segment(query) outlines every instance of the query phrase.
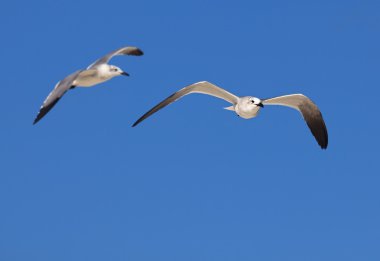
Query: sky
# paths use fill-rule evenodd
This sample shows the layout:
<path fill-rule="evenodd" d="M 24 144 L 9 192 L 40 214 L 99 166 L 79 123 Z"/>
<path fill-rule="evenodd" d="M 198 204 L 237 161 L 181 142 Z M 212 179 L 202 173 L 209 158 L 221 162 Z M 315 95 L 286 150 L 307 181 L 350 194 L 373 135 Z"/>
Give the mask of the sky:
<path fill-rule="evenodd" d="M 20 0 L 0 3 L 1 58 L 0 143 L 0 260 L 77 261 L 217 260 L 221 261 L 270 260 L 347 260 L 380 260 L 379 120 L 378 112 L 380 49 L 380 2 L 367 0 L 275 1 L 210 1 L 206 0 L 178 1 L 171 0 L 145 1 Z M 293 93 L 303 93 L 315 101 L 322 111 L 329 133 L 329 148 L 321 150 L 297 111 L 284 107 L 266 106 L 255 119 L 245 120 L 226 110 L 227 102 L 206 95 L 192 94 L 167 107 L 134 128 L 132 124 L 155 104 L 186 85 L 203 80 L 210 81 L 239 96 L 250 95 L 263 98 Z M 84 68 L 108 52 L 127 45 L 140 47 L 145 53 L 140 57 L 116 57 L 110 61 L 129 73 L 130 78 L 118 77 L 92 88 L 77 88 L 67 93 L 55 107 L 36 125 L 31 125 L 41 104 L 57 82 L 76 70 Z"/>

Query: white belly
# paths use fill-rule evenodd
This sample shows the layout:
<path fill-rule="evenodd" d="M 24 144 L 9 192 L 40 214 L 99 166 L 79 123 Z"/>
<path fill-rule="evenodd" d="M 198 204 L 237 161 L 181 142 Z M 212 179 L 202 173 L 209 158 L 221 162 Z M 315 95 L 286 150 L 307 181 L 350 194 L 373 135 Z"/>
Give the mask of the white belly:
<path fill-rule="evenodd" d="M 257 116 L 260 109 L 260 107 L 250 107 L 240 106 L 236 106 L 235 108 L 235 112 L 241 117 L 245 119 L 248 119 L 253 118 Z"/>
<path fill-rule="evenodd" d="M 95 85 L 103 82 L 107 80 L 109 79 L 107 79 L 91 78 L 89 79 L 83 79 L 75 81 L 75 85 L 79 87 L 91 87 Z"/>
<path fill-rule="evenodd" d="M 90 87 L 108 80 L 112 77 L 109 77 L 99 76 L 97 72 L 95 71 L 87 70 L 82 72 L 81 72 L 78 77 L 74 82 L 74 85 L 80 87 Z"/>

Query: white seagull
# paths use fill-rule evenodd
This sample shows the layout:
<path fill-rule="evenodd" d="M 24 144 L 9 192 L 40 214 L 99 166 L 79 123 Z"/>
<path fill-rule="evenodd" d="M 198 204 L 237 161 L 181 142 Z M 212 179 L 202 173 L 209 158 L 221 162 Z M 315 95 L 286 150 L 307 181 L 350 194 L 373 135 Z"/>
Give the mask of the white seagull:
<path fill-rule="evenodd" d="M 118 67 L 113 65 L 108 64 L 109 60 L 113 57 L 117 55 L 129 55 L 140 56 L 144 54 L 139 48 L 135 47 L 124 47 L 113 51 L 97 60 L 86 69 L 77 71 L 68 76 L 56 84 L 55 88 L 53 90 L 47 97 L 43 103 L 33 123 L 34 125 L 49 112 L 59 100 L 67 91 L 76 87 L 90 87 L 108 80 L 116 76 L 124 75 L 125 77 L 130 75 L 126 72 L 125 72 Z"/>
<path fill-rule="evenodd" d="M 158 104 L 146 113 L 133 124 L 133 127 L 137 125 L 144 120 L 156 112 L 168 105 L 178 100 L 184 96 L 191 93 L 198 93 L 210 95 L 230 102 L 232 106 L 224 108 L 228 110 L 235 111 L 237 115 L 245 119 L 253 118 L 257 116 L 260 109 L 264 107 L 264 105 L 280 105 L 292 108 L 298 110 L 302 115 L 316 140 L 322 149 L 326 149 L 328 144 L 328 133 L 321 113 L 317 106 L 307 97 L 302 94 L 293 94 L 275 97 L 267 99 L 261 99 L 249 96 L 243 97 L 239 97 L 213 84 L 206 81 L 202 81 L 188 86 L 176 92 Z"/>

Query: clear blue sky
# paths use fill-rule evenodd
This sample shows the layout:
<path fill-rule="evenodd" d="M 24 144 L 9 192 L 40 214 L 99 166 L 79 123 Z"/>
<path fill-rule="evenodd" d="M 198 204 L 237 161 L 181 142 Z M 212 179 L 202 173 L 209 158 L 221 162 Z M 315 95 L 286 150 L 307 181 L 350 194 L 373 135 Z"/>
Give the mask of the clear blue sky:
<path fill-rule="evenodd" d="M 378 98 L 380 94 L 380 1 L 293 1 L 164 1 L 2 1 L 0 11 L 1 48 L 0 145 L 0 260 L 8 261 L 125 260 L 143 261 L 198 260 L 292 260 L 380 260 L 379 119 Z M 211 81 L 238 95 L 265 97 L 301 92 L 312 98 L 322 110 L 329 132 L 330 144 L 326 152 L 320 149 L 297 112 L 287 108 L 265 107 L 257 119 L 245 120 L 222 108 L 228 105 L 224 101 L 201 95 L 191 95 L 159 112 L 134 129 L 130 127 L 136 119 L 158 102 L 180 88 L 201 80 Z M 91 89 L 71 90 L 42 121 L 33 127 L 32 122 L 42 102 L 57 82 L 75 70 L 84 68 L 105 53 L 126 45 L 136 45 L 146 53 L 141 57 L 117 57 L 111 61 L 131 74 L 129 78 L 119 77 Z"/>

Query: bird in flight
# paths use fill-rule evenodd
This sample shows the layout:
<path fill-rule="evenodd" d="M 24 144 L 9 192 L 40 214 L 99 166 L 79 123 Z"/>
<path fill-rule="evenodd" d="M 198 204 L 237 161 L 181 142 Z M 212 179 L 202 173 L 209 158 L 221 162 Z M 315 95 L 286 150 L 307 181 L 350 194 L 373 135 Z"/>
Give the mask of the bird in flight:
<path fill-rule="evenodd" d="M 135 47 L 124 47 L 113 51 L 102 57 L 86 68 L 88 69 L 79 70 L 71 74 L 62 80 L 58 82 L 53 90 L 47 97 L 43 103 L 33 123 L 34 125 L 45 116 L 54 106 L 67 91 L 76 87 L 90 87 L 103 82 L 109 80 L 114 77 L 122 75 L 129 76 L 129 74 L 118 67 L 113 65 L 108 64 L 109 60 L 113 57 L 117 55 L 127 55 L 140 56 L 144 54 L 139 48 Z"/>
<path fill-rule="evenodd" d="M 301 113 L 311 132 L 322 149 L 326 149 L 328 144 L 328 134 L 326 126 L 319 108 L 307 97 L 302 94 L 292 94 L 265 99 L 261 99 L 251 96 L 239 97 L 207 81 L 202 81 L 190 85 L 176 92 L 155 106 L 136 121 L 133 125 L 134 127 L 153 114 L 166 106 L 178 100 L 187 94 L 196 93 L 211 95 L 224 100 L 232 104 L 232 106 L 226 107 L 227 110 L 235 111 L 237 115 L 245 119 L 253 118 L 257 116 L 260 109 L 267 105 L 277 105 L 289 107 L 297 110 Z"/>

